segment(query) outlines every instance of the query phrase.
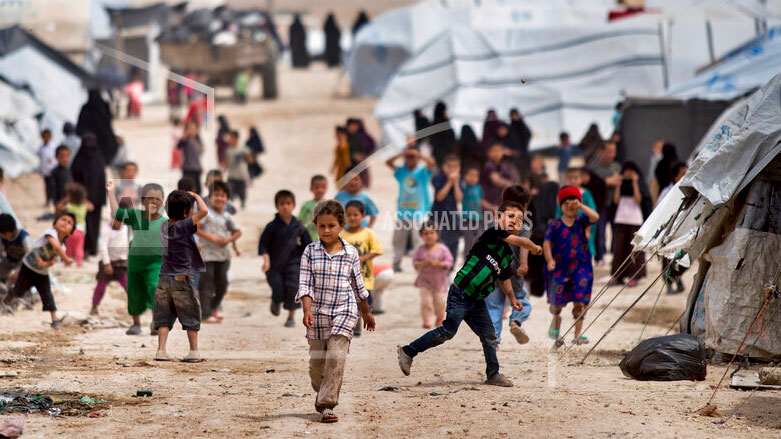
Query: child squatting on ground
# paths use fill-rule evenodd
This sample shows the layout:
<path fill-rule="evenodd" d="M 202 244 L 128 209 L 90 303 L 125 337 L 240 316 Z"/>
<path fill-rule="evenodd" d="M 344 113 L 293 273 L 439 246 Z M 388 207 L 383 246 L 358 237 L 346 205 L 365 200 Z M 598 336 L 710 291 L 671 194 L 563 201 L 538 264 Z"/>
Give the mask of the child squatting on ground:
<path fill-rule="evenodd" d="M 158 332 L 158 349 L 154 359 L 160 361 L 171 361 L 166 351 L 166 344 L 169 332 L 177 318 L 187 333 L 190 350 L 188 354 L 182 361 L 187 362 L 202 362 L 198 352 L 198 333 L 201 322 L 201 307 L 193 276 L 206 270 L 194 237 L 199 223 L 208 213 L 208 208 L 200 196 L 195 193 L 176 190 L 170 193 L 166 201 L 166 209 L 169 219 L 160 226 L 160 236 L 163 256 L 158 285 L 155 292 L 153 313 L 154 319 L 154 327 Z M 193 214 L 193 203 L 197 203 L 197 212 Z"/>
<path fill-rule="evenodd" d="M 41 238 L 34 242 L 31 250 L 24 258 L 15 285 L 6 297 L 3 304 L 6 311 L 10 310 L 11 301 L 15 298 L 21 298 L 31 287 L 35 287 L 40 295 L 44 311 L 50 312 L 52 328 L 57 329 L 61 326 L 61 321 L 57 319 L 55 301 L 51 289 L 49 274 L 49 267 L 54 266 L 58 257 L 68 266 L 74 261 L 66 254 L 64 241 L 74 232 L 76 220 L 73 214 L 66 212 L 56 217 L 53 223 L 53 228 L 45 231 Z"/>
<path fill-rule="evenodd" d="M 561 322 L 561 311 L 568 303 L 573 302 L 573 316 L 576 320 L 573 343 L 578 344 L 588 343 L 588 339 L 581 335 L 583 321 L 582 314 L 589 303 L 593 281 L 593 273 L 587 233 L 588 228 L 599 220 L 599 215 L 592 209 L 582 204 L 581 190 L 573 186 L 565 186 L 558 192 L 558 201 L 562 210 L 562 217 L 551 221 L 548 225 L 543 246 L 546 263 L 545 272 L 545 283 L 547 298 L 553 318 L 549 330 L 549 337 L 558 341 Z"/>
<path fill-rule="evenodd" d="M 443 325 L 428 332 L 408 345 L 397 347 L 398 361 L 404 375 L 409 375 L 412 362 L 416 355 L 453 338 L 462 322 L 466 322 L 472 330 L 481 340 L 486 362 L 486 384 L 511 388 L 512 382 L 499 372 L 499 364 L 496 353 L 496 334 L 484 298 L 492 292 L 496 281 L 501 280 L 500 285 L 514 309 L 520 311 L 523 307 L 515 297 L 510 280 L 514 273 L 511 264 L 513 256 L 510 244 L 526 248 L 535 254 L 541 254 L 542 248 L 534 244 L 528 239 L 516 235 L 522 226 L 524 218 L 524 206 L 517 202 L 508 201 L 502 203 L 497 214 L 494 227 L 486 230 L 480 237 L 473 247 L 450 287 L 447 299 L 447 313 Z"/>
<path fill-rule="evenodd" d="M 345 224 L 345 210 L 337 200 L 326 200 L 317 205 L 313 215 L 320 239 L 307 246 L 301 259 L 299 288 L 295 300 L 303 305 L 303 321 L 310 348 L 309 373 L 313 389 L 317 392 L 315 407 L 322 416 L 322 422 L 329 423 L 339 421 L 333 410 L 337 405 L 344 374 L 345 362 L 353 332 L 360 315 L 367 331 L 375 330 L 375 322 L 367 301 L 368 294 L 364 286 L 358 251 L 339 236 Z"/>

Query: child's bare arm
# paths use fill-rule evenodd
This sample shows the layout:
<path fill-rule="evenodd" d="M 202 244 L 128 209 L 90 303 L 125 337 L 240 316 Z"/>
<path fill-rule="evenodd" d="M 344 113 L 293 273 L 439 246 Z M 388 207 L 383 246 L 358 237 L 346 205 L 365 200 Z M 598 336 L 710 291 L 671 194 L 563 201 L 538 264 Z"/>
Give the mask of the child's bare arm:
<path fill-rule="evenodd" d="M 68 257 L 58 240 L 51 236 L 47 236 L 47 240 L 52 246 L 52 248 L 55 252 L 61 259 L 63 261 L 68 265 L 72 263 L 72 258 Z M 48 266 L 54 265 L 56 261 L 52 260 Z"/>
<path fill-rule="evenodd" d="M 518 311 L 522 310 L 523 306 L 515 297 L 514 293 L 510 279 L 502 280 L 498 283 L 510 302 L 513 308 Z"/>
<path fill-rule="evenodd" d="M 301 301 L 303 313 L 303 323 L 306 328 L 311 328 L 314 324 L 314 320 L 313 316 L 311 312 L 311 308 L 312 298 L 308 296 L 301 297 Z"/>
<path fill-rule="evenodd" d="M 494 211 L 498 210 L 498 206 L 495 205 L 491 203 L 484 199 L 480 199 L 480 206 L 484 209 L 488 211 Z"/>
<path fill-rule="evenodd" d="M 204 218 L 205 218 L 208 213 L 208 207 L 201 197 L 197 194 L 193 192 L 188 192 L 196 199 L 198 210 L 198 212 L 192 215 L 192 219 L 193 223 L 197 224 Z"/>
<path fill-rule="evenodd" d="M 197 233 L 196 231 L 196 236 L 211 242 L 218 245 L 224 245 L 228 243 L 222 238 L 218 236 L 208 233 L 204 231 L 199 227 Z"/>
<path fill-rule="evenodd" d="M 114 187 L 116 186 L 113 180 L 108 180 L 106 183 L 106 190 L 110 208 L 110 217 L 113 218 L 116 216 L 116 212 L 119 204 L 117 200 Z"/>
<path fill-rule="evenodd" d="M 364 322 L 364 328 L 368 331 L 375 331 L 375 323 L 374 318 L 372 314 L 367 300 L 363 300 L 358 303 L 359 310 Z"/>
<path fill-rule="evenodd" d="M 266 272 L 270 269 L 270 260 L 269 255 L 268 253 L 264 253 L 262 256 L 263 260 L 263 267 L 262 269 L 265 273 Z"/>
<path fill-rule="evenodd" d="M 85 200 L 86 208 L 87 206 L 87 211 L 91 212 L 95 210 L 95 208 L 94 204 L 89 201 L 90 200 Z"/>
<path fill-rule="evenodd" d="M 543 254 L 548 266 L 549 271 L 555 270 L 555 261 L 552 255 L 551 244 L 549 240 L 545 240 L 543 244 Z"/>
<path fill-rule="evenodd" d="M 377 217 L 376 215 L 374 216 L 369 217 L 368 227 L 371 228 L 373 228 L 375 223 L 377 219 Z"/>
<path fill-rule="evenodd" d="M 598 222 L 599 218 L 599 214 L 591 208 L 586 205 L 582 203 L 580 203 L 579 207 L 582 212 L 588 216 L 589 222 L 593 224 L 594 223 Z"/>
<path fill-rule="evenodd" d="M 66 205 L 69 201 L 69 198 L 70 197 L 66 196 L 60 200 L 55 207 L 55 213 L 59 215 L 60 214 L 66 211 Z"/>
<path fill-rule="evenodd" d="M 504 239 L 504 241 L 512 245 L 527 249 L 534 254 L 542 254 L 542 248 L 534 243 L 528 238 L 522 237 L 515 235 L 511 235 Z"/>
<path fill-rule="evenodd" d="M 376 254 L 378 253 L 369 253 L 359 256 L 359 260 L 362 262 L 368 261 L 373 259 L 380 255 Z"/>
<path fill-rule="evenodd" d="M 227 241 L 229 243 L 235 243 L 242 234 L 241 230 L 237 229 L 235 229 L 230 236 Z"/>

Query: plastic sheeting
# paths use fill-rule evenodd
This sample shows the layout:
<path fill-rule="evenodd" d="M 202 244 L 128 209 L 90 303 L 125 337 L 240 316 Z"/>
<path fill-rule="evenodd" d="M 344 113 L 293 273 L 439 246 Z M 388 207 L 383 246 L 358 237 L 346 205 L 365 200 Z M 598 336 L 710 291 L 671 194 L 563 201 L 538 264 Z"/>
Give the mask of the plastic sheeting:
<path fill-rule="evenodd" d="M 671 97 L 684 98 L 696 97 L 702 99 L 718 100 L 736 98 L 759 88 L 777 73 L 781 72 L 781 26 L 772 28 L 766 33 L 745 43 L 729 53 L 716 63 L 689 80 L 670 88 L 666 94 Z"/>
<path fill-rule="evenodd" d="M 403 65 L 390 82 L 375 110 L 375 114 L 382 125 L 384 142 L 400 142 L 414 130 L 413 111 L 420 108 L 429 110 L 439 99 L 447 103 L 452 120 L 457 127 L 469 122 L 480 136 L 487 109 L 495 109 L 498 114 L 506 115 L 512 107 L 519 107 L 533 132 L 532 149 L 557 144 L 559 131 L 567 130 L 577 137 L 596 121 L 602 132 L 611 132 L 615 104 L 624 95 L 656 95 L 664 89 L 663 59 L 660 27 L 653 24 L 622 23 L 497 30 L 478 30 L 469 28 L 449 29 L 441 34 L 423 50 Z"/>

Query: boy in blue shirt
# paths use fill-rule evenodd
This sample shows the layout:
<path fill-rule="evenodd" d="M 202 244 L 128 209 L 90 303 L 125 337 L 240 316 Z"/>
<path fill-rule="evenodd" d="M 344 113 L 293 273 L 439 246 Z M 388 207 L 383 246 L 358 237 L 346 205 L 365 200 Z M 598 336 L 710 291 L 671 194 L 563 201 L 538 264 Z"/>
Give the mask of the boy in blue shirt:
<path fill-rule="evenodd" d="M 340 202 L 344 207 L 349 202 L 355 200 L 359 201 L 365 206 L 365 216 L 362 222 L 362 227 L 372 228 L 376 221 L 379 211 L 372 199 L 366 193 L 362 191 L 363 181 L 360 174 L 356 174 L 344 187 L 344 189 L 336 194 L 335 199 Z M 349 225 L 345 225 L 345 230 L 349 230 Z"/>
<path fill-rule="evenodd" d="M 426 218 L 431 206 L 431 200 L 429 190 L 429 183 L 433 170 L 436 165 L 434 159 L 430 157 L 422 156 L 418 148 L 413 144 L 400 153 L 389 159 L 386 163 L 394 172 L 394 176 L 399 185 L 399 194 L 397 204 L 397 223 L 394 230 L 393 241 L 394 254 L 393 259 L 393 267 L 396 272 L 401 272 L 400 263 L 408 248 L 418 248 L 422 242 L 418 232 L 420 223 Z M 399 157 L 404 157 L 404 164 L 397 167 L 395 163 Z M 408 247 L 410 238 L 413 246 Z"/>

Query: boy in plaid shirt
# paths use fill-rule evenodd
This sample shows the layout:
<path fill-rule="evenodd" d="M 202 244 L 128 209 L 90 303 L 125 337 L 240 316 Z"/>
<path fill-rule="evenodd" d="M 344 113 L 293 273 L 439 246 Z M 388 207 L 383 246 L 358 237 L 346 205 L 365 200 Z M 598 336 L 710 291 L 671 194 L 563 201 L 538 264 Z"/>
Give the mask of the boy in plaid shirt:
<path fill-rule="evenodd" d="M 310 349 L 309 373 L 313 389 L 317 392 L 315 407 L 322 415 L 322 422 L 329 423 L 339 421 L 333 410 L 337 404 L 344 373 L 344 366 L 354 328 L 360 315 L 368 332 L 374 330 L 375 323 L 367 301 L 368 294 L 364 286 L 358 251 L 338 236 L 345 224 L 345 212 L 343 206 L 336 200 L 328 200 L 320 203 L 314 210 L 313 217 L 320 239 L 308 245 L 301 258 L 299 288 L 295 300 L 303 305 L 303 323 L 306 328 Z"/>

